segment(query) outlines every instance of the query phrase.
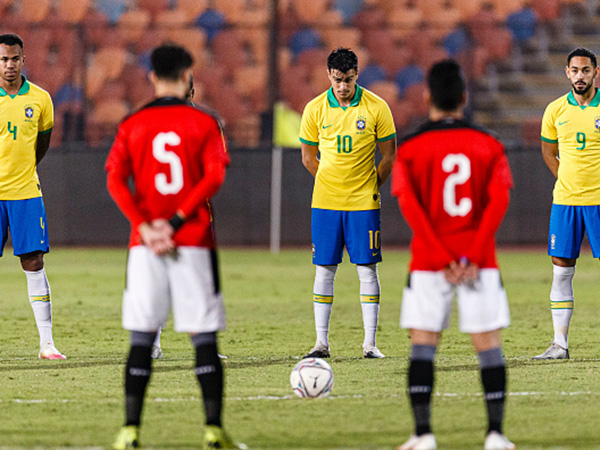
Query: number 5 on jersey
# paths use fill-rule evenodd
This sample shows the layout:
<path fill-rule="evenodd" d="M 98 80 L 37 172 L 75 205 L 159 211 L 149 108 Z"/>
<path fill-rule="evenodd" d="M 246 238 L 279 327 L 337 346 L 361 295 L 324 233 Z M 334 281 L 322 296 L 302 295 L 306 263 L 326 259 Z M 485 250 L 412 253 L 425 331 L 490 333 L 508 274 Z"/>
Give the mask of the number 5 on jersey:
<path fill-rule="evenodd" d="M 155 177 L 155 186 L 158 192 L 164 195 L 177 194 L 182 188 L 184 184 L 182 163 L 178 155 L 172 151 L 166 149 L 167 144 L 172 147 L 177 146 L 181 143 L 181 138 L 176 132 L 161 132 L 152 140 L 152 153 L 155 159 L 160 162 L 169 165 L 170 173 L 169 177 L 164 173 L 158 173 Z"/>
<path fill-rule="evenodd" d="M 456 200 L 456 190 L 457 186 L 464 184 L 471 178 L 471 163 L 468 157 L 463 154 L 448 154 L 442 161 L 442 167 L 443 171 L 450 174 L 445 180 L 443 188 L 443 205 L 444 209 L 450 216 L 454 217 L 458 216 L 463 217 L 467 215 L 472 209 L 472 199 L 467 197 L 462 197 L 458 203 Z M 458 170 L 455 172 L 456 167 Z"/>

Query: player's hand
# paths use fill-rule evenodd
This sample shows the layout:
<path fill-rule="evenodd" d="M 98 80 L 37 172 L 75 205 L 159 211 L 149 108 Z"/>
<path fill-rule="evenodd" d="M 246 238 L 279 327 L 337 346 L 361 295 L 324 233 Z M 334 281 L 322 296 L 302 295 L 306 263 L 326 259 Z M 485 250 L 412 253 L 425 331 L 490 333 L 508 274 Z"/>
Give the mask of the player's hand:
<path fill-rule="evenodd" d="M 462 282 L 468 285 L 473 285 L 474 282 L 478 280 L 479 276 L 479 269 L 478 265 L 468 261 L 462 261 L 458 263 L 461 273 L 461 278 Z"/>
<path fill-rule="evenodd" d="M 451 261 L 443 270 L 444 275 L 447 281 L 451 284 L 455 285 L 461 283 L 461 275 L 462 273 L 459 264 L 455 261 Z"/>
<path fill-rule="evenodd" d="M 142 223 L 138 229 L 140 233 L 143 242 L 151 251 L 160 256 L 168 253 L 174 250 L 175 244 L 165 227 L 155 227 L 147 223 Z"/>
<path fill-rule="evenodd" d="M 174 235 L 174 230 L 168 220 L 164 219 L 154 219 L 151 223 L 152 228 L 161 233 L 163 233 L 171 237 Z"/>

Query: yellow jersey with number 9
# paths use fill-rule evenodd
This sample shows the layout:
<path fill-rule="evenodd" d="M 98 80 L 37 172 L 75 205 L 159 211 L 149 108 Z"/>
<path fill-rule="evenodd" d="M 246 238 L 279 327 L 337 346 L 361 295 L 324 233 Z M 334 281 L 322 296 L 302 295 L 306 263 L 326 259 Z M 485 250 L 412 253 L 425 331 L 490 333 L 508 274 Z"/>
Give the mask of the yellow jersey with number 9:
<path fill-rule="evenodd" d="M 50 96 L 47 92 L 36 85 L 29 82 L 23 76 L 23 84 L 16 95 L 8 95 L 4 89 L 0 88 L 0 200 L 19 200 L 39 197 L 42 195 L 36 168 L 36 146 L 38 135 L 50 132 L 53 126 L 53 108 Z"/>
<path fill-rule="evenodd" d="M 558 177 L 553 192 L 553 204 L 574 206 L 595 205 L 600 205 L 600 91 L 596 88 L 596 93 L 589 105 L 585 106 L 578 105 L 572 91 L 549 104 L 545 110 L 542 122 L 541 135 L 541 140 L 550 143 L 558 143 L 559 161 Z"/>
<path fill-rule="evenodd" d="M 380 203 L 375 162 L 376 143 L 394 139 L 396 132 L 392 115 L 387 103 L 375 94 L 357 85 L 355 94 L 349 107 L 341 107 L 331 88 L 308 103 L 303 112 L 300 134 L 300 141 L 305 144 L 318 147 L 320 154 L 319 168 L 316 175 L 312 201 L 312 208 L 350 211 L 380 209 Z"/>

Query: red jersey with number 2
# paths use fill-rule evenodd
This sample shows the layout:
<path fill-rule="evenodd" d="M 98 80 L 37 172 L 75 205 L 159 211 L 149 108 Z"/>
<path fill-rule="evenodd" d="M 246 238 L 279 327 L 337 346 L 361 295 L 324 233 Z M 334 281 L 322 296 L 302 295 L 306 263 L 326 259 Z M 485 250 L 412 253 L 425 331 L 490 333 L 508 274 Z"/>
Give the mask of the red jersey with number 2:
<path fill-rule="evenodd" d="M 158 218 L 169 219 L 178 211 L 186 216 L 186 221 L 173 237 L 177 246 L 197 246 L 211 248 L 215 246 L 209 198 L 202 196 L 201 184 L 210 167 L 222 166 L 223 173 L 230 160 L 223 134 L 218 122 L 210 115 L 176 98 L 160 98 L 125 119 L 121 124 L 106 163 L 109 191 L 132 225 L 129 247 L 142 244 L 137 229 L 140 224 Z M 133 192 L 129 188 L 129 181 L 133 179 Z"/>
<path fill-rule="evenodd" d="M 465 256 L 483 268 L 497 267 L 494 236 L 508 205 L 508 191 L 512 186 L 512 177 L 503 145 L 490 134 L 463 121 L 447 119 L 436 122 L 427 122 L 415 133 L 407 137 L 399 146 L 392 174 L 392 194 L 406 201 L 400 205 L 413 231 L 411 270 L 441 270 L 452 260 L 456 261 Z M 500 211 L 490 211 L 490 198 L 494 191 L 506 195 L 506 205 L 496 206 Z M 493 220 L 483 221 L 486 214 Z M 483 225 L 493 229 L 482 230 Z M 432 232 L 429 236 L 424 229 Z"/>

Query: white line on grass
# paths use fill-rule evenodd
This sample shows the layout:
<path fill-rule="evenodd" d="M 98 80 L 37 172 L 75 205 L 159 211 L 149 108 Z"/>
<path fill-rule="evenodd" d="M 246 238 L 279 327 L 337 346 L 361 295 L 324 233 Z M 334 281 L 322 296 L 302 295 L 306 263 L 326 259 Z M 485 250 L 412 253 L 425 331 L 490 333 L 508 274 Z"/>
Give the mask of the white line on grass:
<path fill-rule="evenodd" d="M 599 395 L 599 392 L 585 391 L 572 391 L 574 392 L 560 391 L 545 392 L 537 391 L 526 391 L 522 392 L 510 392 L 506 395 L 515 397 L 526 396 L 580 396 Z M 295 395 L 274 396 L 264 395 L 259 396 L 239 397 L 226 397 L 226 401 L 277 401 L 295 399 Z M 0 403 L 9 402 L 20 404 L 59 403 L 85 403 L 84 401 L 71 399 L 59 399 L 55 400 L 41 399 L 20 399 L 4 400 L 0 399 Z M 379 397 L 392 398 L 405 397 L 404 393 L 399 394 L 383 395 L 364 395 L 360 394 L 348 395 L 332 395 L 328 397 L 329 400 L 374 398 Z M 161 403 L 171 403 L 194 402 L 200 401 L 200 397 L 191 396 L 186 398 L 149 398 L 145 401 Z M 437 392 L 433 395 L 440 397 L 481 397 L 483 393 L 459 393 Z M 121 399 L 106 399 L 101 403 L 120 403 Z"/>

